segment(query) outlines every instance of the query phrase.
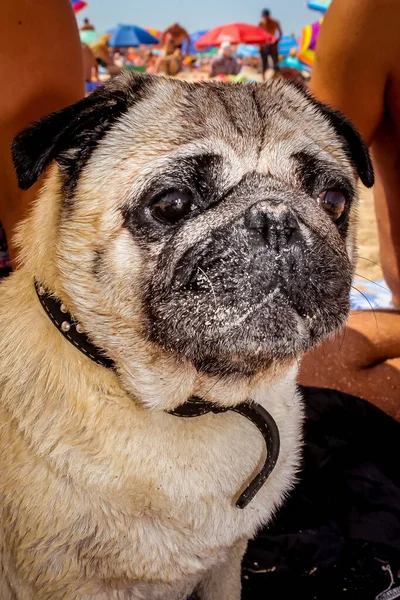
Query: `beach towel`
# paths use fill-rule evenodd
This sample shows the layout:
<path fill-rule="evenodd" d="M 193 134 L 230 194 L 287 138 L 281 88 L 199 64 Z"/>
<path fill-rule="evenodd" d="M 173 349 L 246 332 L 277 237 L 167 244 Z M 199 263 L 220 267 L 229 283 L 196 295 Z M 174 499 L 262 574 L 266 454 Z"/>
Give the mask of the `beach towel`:
<path fill-rule="evenodd" d="M 375 281 L 369 281 L 365 279 L 358 278 L 353 281 L 353 285 L 350 298 L 352 311 L 353 310 L 384 309 L 384 308 L 393 308 L 391 292 L 386 283 L 383 279 Z"/>
<path fill-rule="evenodd" d="M 302 388 L 306 403 L 305 442 L 303 465 L 296 488 L 271 524 L 263 529 L 250 544 L 243 563 L 243 589 L 242 600 L 260 600 L 280 598 L 301 598 L 305 600 L 385 600 L 400 598 L 400 470 L 397 462 L 400 452 L 400 424 L 366 401 L 339 392 L 314 388 Z"/>

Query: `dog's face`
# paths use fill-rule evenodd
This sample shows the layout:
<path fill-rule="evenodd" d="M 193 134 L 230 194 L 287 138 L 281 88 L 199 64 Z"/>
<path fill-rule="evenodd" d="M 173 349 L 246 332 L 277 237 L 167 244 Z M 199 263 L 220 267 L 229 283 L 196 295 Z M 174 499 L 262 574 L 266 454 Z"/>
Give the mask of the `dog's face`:
<path fill-rule="evenodd" d="M 137 379 L 167 377 L 169 364 L 170 387 L 178 387 L 202 374 L 221 377 L 249 378 L 280 365 L 285 368 L 314 344 L 343 324 L 347 316 L 354 259 L 354 214 L 357 174 L 367 186 L 373 184 L 373 173 L 366 148 L 350 124 L 291 84 L 279 81 L 263 85 L 192 84 L 160 78 L 126 76 L 112 82 L 78 103 L 37 123 L 17 137 L 12 150 L 21 187 L 29 187 L 53 158 L 58 164 L 53 195 L 59 198 L 54 258 L 59 278 L 58 292 L 94 342 L 114 360 L 126 390 L 137 394 Z"/>

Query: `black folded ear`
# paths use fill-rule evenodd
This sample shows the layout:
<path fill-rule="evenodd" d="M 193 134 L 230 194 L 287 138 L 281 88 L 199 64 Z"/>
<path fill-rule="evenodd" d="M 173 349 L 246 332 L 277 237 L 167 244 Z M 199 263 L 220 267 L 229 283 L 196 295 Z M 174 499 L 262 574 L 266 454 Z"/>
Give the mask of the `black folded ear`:
<path fill-rule="evenodd" d="M 12 144 L 12 156 L 18 179 L 20 189 L 28 189 L 35 183 L 52 160 L 57 160 L 66 178 L 71 178 L 76 170 L 80 171 L 101 139 L 121 115 L 125 113 L 132 104 L 142 97 L 151 80 L 150 78 L 130 75 L 119 77 L 100 87 L 87 97 L 73 105 L 45 117 L 29 126 L 15 137 Z"/>
<path fill-rule="evenodd" d="M 374 172 L 369 152 L 367 147 L 360 134 L 353 124 L 344 115 L 328 106 L 313 99 L 313 101 L 323 113 L 329 121 L 343 141 L 346 154 L 354 166 L 362 183 L 368 188 L 374 186 Z"/>

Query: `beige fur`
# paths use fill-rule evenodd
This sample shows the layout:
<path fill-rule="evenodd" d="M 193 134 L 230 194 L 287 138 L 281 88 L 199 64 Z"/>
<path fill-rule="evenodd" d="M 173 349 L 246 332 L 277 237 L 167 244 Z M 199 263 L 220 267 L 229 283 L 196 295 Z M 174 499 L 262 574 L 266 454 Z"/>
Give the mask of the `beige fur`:
<path fill-rule="evenodd" d="M 239 382 L 222 386 L 221 397 L 230 397 L 237 387 L 242 398 L 250 396 L 267 408 L 279 425 L 282 447 L 279 461 L 267 484 L 243 512 L 233 505 L 238 493 L 264 459 L 264 442 L 254 426 L 236 414 L 208 415 L 192 420 L 182 420 L 160 411 L 152 412 L 140 407 L 123 390 L 114 374 L 88 359 L 65 341 L 46 316 L 34 292 L 31 261 L 36 263 L 34 271 L 46 269 L 46 280 L 57 289 L 56 275 L 51 269 L 58 175 L 53 171 L 42 197 L 20 237 L 42 239 L 42 250 L 1 285 L 0 323 L 2 379 L 1 392 L 1 439 L 8 442 L 2 450 L 1 515 L 3 572 L 0 579 L 1 600 L 96 599 L 182 599 L 216 566 L 228 560 L 233 542 L 251 537 L 279 505 L 285 492 L 291 487 L 298 458 L 301 406 L 295 388 L 295 367 L 273 382 L 261 380 L 253 386 Z M 184 401 L 189 393 L 210 384 L 199 381 L 195 385 L 185 382 L 177 403 Z M 229 591 L 225 597 L 206 586 L 204 600 L 235 600 Z M 216 386 L 209 396 L 218 401 Z M 175 396 L 177 387 L 171 381 L 170 387 Z"/>
<path fill-rule="evenodd" d="M 164 105 L 175 106 L 170 96 L 181 93 L 180 88 L 166 81 L 154 83 L 155 95 L 133 109 L 110 131 L 108 145 L 100 144 L 78 182 L 72 222 L 63 215 L 60 172 L 56 165 L 51 166 L 41 197 L 19 232 L 21 267 L 0 285 L 0 433 L 1 445 L 0 510 L 0 600 L 184 600 L 195 587 L 201 600 L 240 600 L 240 563 L 248 540 L 269 520 L 293 485 L 299 461 L 302 404 L 296 389 L 297 363 L 280 363 L 252 378 L 201 376 L 189 362 L 174 357 L 141 336 L 142 310 L 140 295 L 132 292 L 145 262 L 142 251 L 124 227 L 119 207 L 151 177 L 156 177 L 165 155 L 201 153 L 202 145 L 224 155 L 231 167 L 226 174 L 226 186 L 240 180 L 245 172 L 269 170 L 278 179 L 291 174 L 290 164 L 280 173 L 282 157 L 277 156 L 277 146 L 267 144 L 257 159 L 258 139 L 232 142 L 229 127 L 215 117 L 210 104 L 210 139 L 187 143 L 176 150 L 180 116 L 173 141 L 173 117 L 165 112 Z M 235 413 L 209 414 L 193 419 L 180 419 L 164 412 L 186 401 L 193 394 L 229 406 L 250 397 L 268 410 L 278 425 L 281 441 L 279 461 L 267 482 L 244 511 L 235 507 L 235 500 L 265 460 L 265 445 L 255 426 Z M 35 277 L 66 304 L 67 308 L 118 365 L 118 375 L 92 362 L 66 341 L 49 320 L 37 298 L 33 283 Z M 350 179 L 356 178 L 330 126 L 314 111 L 304 112 L 304 131 L 296 135 L 282 129 L 281 143 L 319 146 L 326 159 L 339 162 Z M 96 280 L 92 271 L 94 253 L 104 247 L 111 274 Z M 306 101 L 298 91 L 290 91 L 301 107 Z M 320 133 L 310 138 L 308 120 Z M 170 141 L 159 132 L 170 126 Z M 351 234 L 347 251 L 354 251 Z"/>

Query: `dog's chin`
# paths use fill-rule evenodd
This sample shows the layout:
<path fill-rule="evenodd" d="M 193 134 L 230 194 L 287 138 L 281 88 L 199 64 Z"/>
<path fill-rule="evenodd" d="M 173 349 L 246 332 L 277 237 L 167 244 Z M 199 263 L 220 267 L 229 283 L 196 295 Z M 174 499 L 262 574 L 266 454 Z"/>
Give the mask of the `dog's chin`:
<path fill-rule="evenodd" d="M 253 377 L 262 372 L 275 371 L 277 367 L 287 365 L 301 358 L 303 354 L 322 339 L 342 327 L 345 322 L 348 311 L 348 301 L 345 295 L 329 305 L 307 305 L 307 299 L 296 307 L 278 288 L 256 301 L 242 298 L 234 304 L 231 299 L 223 297 L 213 303 L 211 298 L 201 298 L 201 294 L 189 291 L 171 298 L 164 303 L 158 303 L 151 319 L 151 338 L 166 351 L 191 363 L 199 373 L 216 376 L 230 376 Z"/>

